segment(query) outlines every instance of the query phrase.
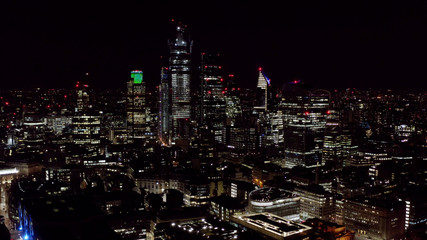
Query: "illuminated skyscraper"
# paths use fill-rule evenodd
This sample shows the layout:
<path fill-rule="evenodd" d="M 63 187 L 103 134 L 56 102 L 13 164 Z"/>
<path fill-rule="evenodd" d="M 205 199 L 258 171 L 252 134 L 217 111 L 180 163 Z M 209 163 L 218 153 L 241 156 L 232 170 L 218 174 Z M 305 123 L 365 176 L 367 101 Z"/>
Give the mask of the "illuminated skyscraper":
<path fill-rule="evenodd" d="M 280 107 L 284 115 L 284 141 L 285 163 L 285 167 L 290 168 L 296 166 L 313 167 L 324 164 L 321 159 L 326 121 L 326 116 L 328 113 L 330 94 L 325 90 L 318 90 L 310 91 L 301 87 L 298 80 L 285 85 L 282 102 L 280 103 Z"/>
<path fill-rule="evenodd" d="M 159 137 L 161 141 L 165 144 L 169 144 L 170 120 L 170 90 L 169 79 L 170 81 L 169 68 L 167 67 L 162 67 L 161 70 L 161 82 L 159 86 L 159 97 L 160 101 L 159 112 Z"/>
<path fill-rule="evenodd" d="M 226 96 L 224 80 L 221 73 L 221 67 L 219 63 L 219 54 L 208 54 L 202 53 L 201 58 L 201 90 L 202 94 L 201 105 L 201 123 L 207 126 L 213 133 L 216 143 L 225 143 L 225 132 L 226 110 Z"/>
<path fill-rule="evenodd" d="M 270 79 L 262 72 L 262 68 L 259 68 L 259 74 L 258 79 L 256 97 L 257 95 L 257 102 L 255 106 L 254 105 L 254 109 L 260 110 L 265 109 L 263 110 L 267 111 L 268 105 L 268 89 L 271 83 Z"/>
<path fill-rule="evenodd" d="M 351 131 L 347 128 L 343 127 L 342 121 L 340 121 L 337 110 L 331 109 L 327 111 L 327 116 L 325 130 L 323 147 L 322 160 L 323 162 L 330 161 L 333 165 L 339 169 L 343 167 L 344 160 L 348 158 L 351 154 Z"/>
<path fill-rule="evenodd" d="M 94 109 L 90 102 L 88 79 L 89 75 L 87 72 L 83 81 L 78 81 L 75 86 L 76 91 L 77 105 L 72 121 L 72 131 L 73 149 L 71 149 L 71 155 L 67 160 L 68 163 L 86 164 L 89 161 L 99 156 L 100 140 L 100 117 L 99 112 Z"/>
<path fill-rule="evenodd" d="M 143 80 L 143 72 L 139 70 L 131 71 L 131 79 L 127 83 L 127 119 L 128 141 L 131 143 L 135 142 L 138 138 L 139 140 L 144 139 L 145 135 L 146 114 L 145 93 L 146 88 L 145 83 Z"/>
<path fill-rule="evenodd" d="M 192 41 L 186 35 L 186 25 L 179 23 L 176 26 L 176 39 L 169 41 L 170 51 L 170 56 L 169 60 L 171 80 L 172 96 L 171 106 L 172 114 L 172 142 L 178 139 L 187 139 L 189 135 L 189 131 L 187 128 L 187 124 L 190 120 L 191 108 L 190 99 L 191 101 L 190 89 L 191 67 L 191 60 L 190 60 L 192 48 Z"/>

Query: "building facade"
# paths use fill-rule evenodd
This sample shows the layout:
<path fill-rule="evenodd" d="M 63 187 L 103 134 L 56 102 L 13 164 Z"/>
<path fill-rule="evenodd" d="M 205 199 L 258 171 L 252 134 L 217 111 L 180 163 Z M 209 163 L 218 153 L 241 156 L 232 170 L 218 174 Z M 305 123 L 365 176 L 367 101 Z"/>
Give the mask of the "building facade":
<path fill-rule="evenodd" d="M 146 118 L 146 107 L 145 96 L 146 86 L 143 80 L 143 72 L 140 70 L 132 70 L 131 73 L 131 79 L 127 83 L 127 119 L 128 141 L 132 143 L 138 140 L 142 140 L 145 138 Z"/>
<path fill-rule="evenodd" d="M 346 199 L 344 203 L 344 225 L 350 230 L 355 231 L 356 236 L 377 240 L 400 239 L 404 239 L 405 229 L 405 202 L 392 199 L 378 199 L 359 197 L 353 197 L 355 198 Z"/>
<path fill-rule="evenodd" d="M 186 30 L 187 26 L 179 22 L 176 26 L 176 36 L 174 40 L 169 41 L 170 53 L 169 63 L 170 65 L 171 85 L 172 91 L 171 112 L 172 120 L 171 124 L 172 136 L 172 143 L 176 142 L 177 139 L 186 139 L 189 135 L 189 130 L 187 127 L 191 114 L 191 98 L 190 91 L 191 69 L 191 63 L 192 41 L 187 36 Z"/>

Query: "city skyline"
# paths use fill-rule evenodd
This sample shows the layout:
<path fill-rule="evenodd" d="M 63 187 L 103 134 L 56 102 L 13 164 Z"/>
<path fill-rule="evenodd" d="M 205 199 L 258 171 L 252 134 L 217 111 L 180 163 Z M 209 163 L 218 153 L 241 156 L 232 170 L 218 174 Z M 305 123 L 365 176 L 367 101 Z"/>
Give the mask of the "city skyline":
<path fill-rule="evenodd" d="M 219 1 L 206 8 L 200 3 L 190 2 L 183 4 L 170 2 L 154 3 L 128 3 L 120 6 L 90 3 L 83 5 L 76 4 L 64 7 L 41 3 L 30 3 L 20 6 L 14 3 L 6 3 L 2 14 L 3 36 L 0 40 L 3 56 L 0 77 L 3 83 L 2 89 L 19 88 L 69 88 L 87 72 L 91 74 L 94 88 L 120 88 L 125 89 L 129 71 L 137 69 L 143 70 L 148 86 L 156 86 L 160 81 L 160 69 L 168 58 L 168 41 L 173 26 L 171 20 L 181 21 L 188 26 L 189 33 L 194 41 L 192 59 L 193 65 L 198 66 L 201 52 L 218 53 L 222 54 L 224 75 L 234 74 L 238 84 L 245 88 L 256 88 L 258 67 L 262 67 L 272 80 L 272 84 L 278 86 L 292 80 L 301 80 L 316 88 L 337 89 L 352 87 L 358 88 L 425 89 L 425 73 L 424 69 L 426 48 L 424 44 L 427 34 L 422 30 L 426 22 L 425 4 L 419 3 L 375 3 L 341 4 L 332 2 L 303 4 L 288 3 L 283 6 L 268 4 L 255 4 Z M 410 80 L 411 84 L 401 84 Z"/>
<path fill-rule="evenodd" d="M 270 4 L 217 1 L 198 3 L 176 1 L 172 2 L 139 2 L 111 5 L 95 2 L 57 6 L 41 3 L 0 5 L 0 30 L 0 56 L 4 57 L 0 69 L 0 239 L 43 240 L 73 240 L 102 239 L 106 240 L 211 239 L 229 240 L 270 239 L 294 240 L 323 239 L 348 240 L 427 239 L 427 91 L 425 87 L 426 41 L 424 8 L 419 3 L 334 3 L 330 2 Z"/>

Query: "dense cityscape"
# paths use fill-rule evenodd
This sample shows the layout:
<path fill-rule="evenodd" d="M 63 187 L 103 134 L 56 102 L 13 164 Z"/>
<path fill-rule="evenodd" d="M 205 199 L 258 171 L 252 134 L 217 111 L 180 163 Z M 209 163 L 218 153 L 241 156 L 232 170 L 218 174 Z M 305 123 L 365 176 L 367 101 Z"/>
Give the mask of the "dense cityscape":
<path fill-rule="evenodd" d="M 0 89 L 0 181 L 0 239 L 48 240 L 107 239 L 127 240 L 154 239 L 319 239 L 356 240 L 427 239 L 427 93 L 424 88 L 417 91 L 366 88 L 326 89 L 316 88 L 300 79 L 288 81 L 270 79 L 263 66 L 248 70 L 255 73 L 251 80 L 239 79 L 239 75 L 225 70 L 222 52 L 194 52 L 190 26 L 178 20 L 172 20 L 173 31 L 167 45 L 168 54 L 162 58 L 155 84 L 149 84 L 144 74 L 144 66 L 128 71 L 128 78 L 117 81 L 114 89 L 94 89 L 92 72 L 82 72 L 80 78 L 66 88 Z M 251 87 L 241 86 L 242 81 L 255 82 Z"/>

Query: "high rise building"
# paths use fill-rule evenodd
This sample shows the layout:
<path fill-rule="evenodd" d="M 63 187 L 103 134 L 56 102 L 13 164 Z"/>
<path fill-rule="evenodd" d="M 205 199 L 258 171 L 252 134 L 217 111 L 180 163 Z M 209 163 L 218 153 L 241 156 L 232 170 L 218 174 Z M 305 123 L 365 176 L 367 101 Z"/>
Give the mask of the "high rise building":
<path fill-rule="evenodd" d="M 225 132 L 226 110 L 226 96 L 224 79 L 221 73 L 221 67 L 219 61 L 219 54 L 212 54 L 202 53 L 201 56 L 201 102 L 201 124 L 207 126 L 213 133 L 215 142 L 220 143 L 225 143 Z"/>
<path fill-rule="evenodd" d="M 268 108 L 268 89 L 271 83 L 270 79 L 262 72 L 262 68 L 257 69 L 259 70 L 256 97 L 257 97 L 256 102 L 257 100 L 256 106 L 255 104 L 254 109 L 259 109 L 257 110 L 264 109 L 266 112 Z"/>
<path fill-rule="evenodd" d="M 262 68 L 258 68 L 259 73 L 258 76 L 257 88 L 255 94 L 256 98 L 254 102 L 254 105 L 252 113 L 249 117 L 256 121 L 256 142 L 255 146 L 257 149 L 271 145 L 267 138 L 272 135 L 271 117 L 267 111 L 268 110 L 268 98 L 269 100 L 268 94 L 270 90 L 271 84 L 271 80 L 262 72 Z"/>
<path fill-rule="evenodd" d="M 160 76 L 161 80 L 159 87 L 159 100 L 160 104 L 159 109 L 159 131 L 158 133 L 160 141 L 165 145 L 169 144 L 170 128 L 170 85 L 169 80 L 170 82 L 169 67 L 162 67 Z"/>
<path fill-rule="evenodd" d="M 100 117 L 99 112 L 94 109 L 90 101 L 88 79 L 89 75 L 87 72 L 85 77 L 82 81 L 78 81 L 75 86 L 77 106 L 72 120 L 72 133 L 73 149 L 70 151 L 71 155 L 67 161 L 69 163 L 86 164 L 86 162 L 98 157 L 100 152 Z"/>
<path fill-rule="evenodd" d="M 335 167 L 339 169 L 343 167 L 344 160 L 350 156 L 351 143 L 351 134 L 349 129 L 342 126 L 342 123 L 338 117 L 337 111 L 330 109 L 327 112 L 323 148 L 322 158 L 322 162 L 330 161 L 333 165 Z"/>
<path fill-rule="evenodd" d="M 141 140 L 145 138 L 146 112 L 145 96 L 146 86 L 143 80 L 143 72 L 139 70 L 131 71 L 131 79 L 127 83 L 127 122 L 128 140 L 131 144 L 137 140 Z"/>
<path fill-rule="evenodd" d="M 175 39 L 169 41 L 170 52 L 170 56 L 169 60 L 170 68 L 172 94 L 171 105 L 172 128 L 171 126 L 172 134 L 172 143 L 175 143 L 179 139 L 183 140 L 188 139 L 189 135 L 188 123 L 189 123 L 191 112 L 191 105 L 190 103 L 191 99 L 190 90 L 191 68 L 191 62 L 192 42 L 187 35 L 186 30 L 187 26 L 179 22 L 176 26 L 176 35 Z"/>
<path fill-rule="evenodd" d="M 284 115 L 284 141 L 285 163 L 285 167 L 290 168 L 296 166 L 313 167 L 319 165 L 324 165 L 321 159 L 325 127 L 329 104 L 330 94 L 325 90 L 318 90 L 310 91 L 300 86 L 297 80 L 285 85 L 283 93 L 283 98 L 280 104 L 280 108 Z"/>
<path fill-rule="evenodd" d="M 156 143 L 158 140 L 159 117 L 159 106 L 160 108 L 159 101 L 159 91 L 158 87 L 150 88 L 146 88 L 145 98 L 145 102 L 146 124 L 144 133 L 145 135 L 145 140 L 144 142 L 151 145 Z"/>

